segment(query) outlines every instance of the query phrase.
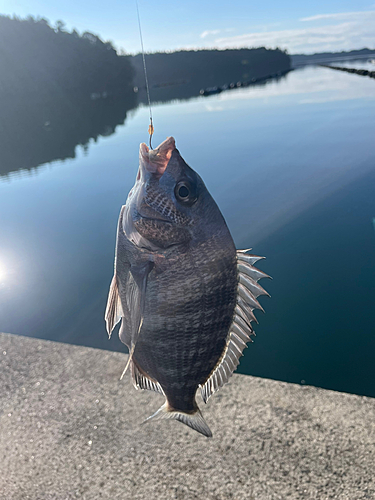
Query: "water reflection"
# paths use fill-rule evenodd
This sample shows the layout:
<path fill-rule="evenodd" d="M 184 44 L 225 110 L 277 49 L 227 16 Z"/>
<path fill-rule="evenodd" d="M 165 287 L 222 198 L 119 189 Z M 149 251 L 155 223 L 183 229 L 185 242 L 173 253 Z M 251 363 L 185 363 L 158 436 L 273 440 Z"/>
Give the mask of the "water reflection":
<path fill-rule="evenodd" d="M 168 86 L 164 86 L 152 87 L 150 91 L 150 99 L 153 104 L 158 104 L 167 103 L 173 101 L 186 101 L 200 96 L 200 91 L 208 87 L 212 79 L 207 81 L 195 82 L 184 81 Z M 288 73 L 282 74 L 267 78 L 258 79 L 258 81 L 249 85 L 245 83 L 243 87 L 240 86 L 241 82 L 236 82 L 239 86 L 231 88 L 227 85 L 228 89 L 223 91 L 223 95 L 234 93 L 240 88 L 253 89 L 260 89 L 265 88 L 272 84 L 282 81 L 286 78 Z M 138 103 L 146 105 L 148 104 L 146 91 L 143 89 L 138 92 Z M 236 85 L 232 81 L 231 85 Z"/>
<path fill-rule="evenodd" d="M 5 253 L 4 251 L 0 253 L 0 317 L 1 315 L 2 309 L 1 305 L 12 295 L 17 287 L 17 280 L 19 280 L 19 284 L 23 283 L 24 285 L 24 281 L 18 274 L 16 268 L 16 264 L 14 256 L 11 256 L 10 252 Z M 1 250 L 3 250 L 4 245 L 1 245 Z"/>
<path fill-rule="evenodd" d="M 375 395 L 373 354 L 375 346 L 373 304 L 375 300 L 374 232 L 371 222 L 375 214 L 374 179 L 375 87 L 373 80 L 324 68 L 308 68 L 290 73 L 284 80 L 263 87 L 240 89 L 214 96 L 155 105 L 156 145 L 172 133 L 176 137 L 177 145 L 189 164 L 200 173 L 222 211 L 238 247 L 253 247 L 255 252 L 268 256 L 260 267 L 275 279 L 267 285 L 273 299 L 263 303 L 267 313 L 257 328 L 258 340 L 246 352 L 240 368 L 248 373 L 297 382 L 303 379 L 308 383 L 336 389 Z M 119 102 L 107 104 L 98 99 L 84 105 L 86 116 L 80 118 L 74 110 L 63 112 L 61 102 L 55 105 L 66 122 L 60 126 L 53 120 L 51 112 L 39 117 L 38 133 L 31 129 L 37 124 L 30 122 L 17 137 L 17 120 L 13 119 L 11 149 L 3 142 L 2 153 L 10 162 L 13 154 L 25 167 L 69 155 L 76 157 L 40 170 L 37 176 L 17 176 L 10 182 L 0 182 L 0 256 L 4 287 L 0 289 L 0 330 L 9 332 L 115 350 L 125 350 L 115 335 L 108 343 L 103 318 L 109 283 L 113 272 L 113 256 L 118 212 L 134 182 L 138 164 L 138 143 L 147 139 L 148 109 Z M 39 138 L 41 126 L 59 130 L 51 144 Z M 90 136 L 98 138 L 85 152 L 75 144 L 86 144 Z M 26 129 L 37 139 L 34 149 Z M 126 117 L 126 127 L 116 127 Z"/>
<path fill-rule="evenodd" d="M 340 61 L 336 63 L 329 63 L 330 65 L 343 67 L 350 68 L 361 69 L 365 69 L 371 71 L 375 71 L 375 56 L 373 56 L 373 57 L 354 60 L 344 61 Z"/>
<path fill-rule="evenodd" d="M 296 70 L 279 81 L 270 80 L 266 87 L 251 87 L 238 90 L 232 93 L 223 93 L 218 98 L 219 101 L 225 100 L 244 99 L 242 100 L 255 99 L 268 99 L 279 96 L 300 96 L 300 104 L 331 102 L 365 98 L 371 98 L 375 99 L 375 88 L 374 81 L 369 78 L 364 78 L 359 75 L 351 75 L 349 79 L 347 74 L 325 68 L 306 66 Z M 357 78 L 362 78 L 364 82 L 357 82 Z"/>
<path fill-rule="evenodd" d="M 1 150 L 0 177 L 19 170 L 35 170 L 38 166 L 58 160 L 75 159 L 78 146 L 87 154 L 90 141 L 96 142 L 99 137 L 106 137 L 115 133 L 117 126 L 124 123 L 129 112 L 146 103 L 146 93 L 142 91 L 115 96 L 100 94 L 74 96 L 61 91 L 57 94 L 32 95 L 28 94 L 4 97 L 0 101 L 0 146 Z M 302 67 L 291 74 L 263 81 L 245 88 L 232 89 L 210 97 L 198 97 L 195 85 L 185 82 L 167 87 L 153 88 L 151 92 L 151 98 L 154 105 L 190 100 L 203 99 L 207 112 L 228 110 L 228 105 L 224 107 L 224 102 L 240 100 L 256 100 L 261 105 L 275 97 L 300 95 L 300 104 L 310 104 L 352 99 L 375 98 L 374 82 L 366 79 L 359 85 L 353 85 L 353 78 L 360 78 L 356 75 L 347 75 L 321 68 Z"/>
<path fill-rule="evenodd" d="M 0 259 L 0 287 L 4 286 L 6 277 L 7 275 L 6 267 Z"/>
<path fill-rule="evenodd" d="M 145 91 L 126 93 L 114 96 L 105 94 L 77 95 L 60 91 L 59 93 L 38 95 L 25 93 L 21 95 L 5 96 L 0 101 L 0 149 L 2 153 L 0 163 L 0 177 L 21 170 L 34 170 L 41 165 L 59 160 L 74 159 L 77 153 L 77 147 L 81 146 L 87 154 L 90 141 L 96 142 L 99 137 L 106 137 L 115 133 L 117 126 L 124 123 L 129 112 L 147 103 Z M 153 103 L 164 103 L 177 100 L 181 101 L 196 98 L 198 94 L 195 86 L 188 82 L 164 88 L 153 88 L 151 94 Z M 270 79 L 253 86 L 255 87 L 270 85 Z M 273 81 L 278 81 L 285 77 L 278 77 Z"/>
<path fill-rule="evenodd" d="M 45 163 L 76 157 L 76 149 L 79 144 L 87 152 L 90 139 L 96 141 L 99 136 L 107 136 L 113 134 L 117 125 L 124 123 L 128 112 L 136 106 L 136 96 L 129 92 L 122 95 L 110 96 L 104 95 L 94 99 L 89 95 L 74 94 L 62 92 L 41 95 L 27 93 L 8 96 L 3 95 L 0 101 L 0 148 L 1 152 L 0 171 L 0 176 L 5 176 L 11 172 L 22 170 L 32 170 Z"/>

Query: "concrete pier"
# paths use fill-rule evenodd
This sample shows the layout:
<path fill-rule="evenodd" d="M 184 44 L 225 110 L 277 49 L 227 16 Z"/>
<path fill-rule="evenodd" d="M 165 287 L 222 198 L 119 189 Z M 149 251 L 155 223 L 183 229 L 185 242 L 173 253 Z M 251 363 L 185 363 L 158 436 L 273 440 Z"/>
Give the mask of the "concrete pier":
<path fill-rule="evenodd" d="M 0 333 L 0 500 L 143 499 L 263 500 L 326 499 L 375 499 L 375 399 L 236 374 L 205 406 L 199 396 L 198 403 L 214 435 L 212 439 L 205 438 L 175 420 L 139 424 L 164 402 L 160 395 L 134 389 L 128 375 L 120 382 L 120 376 L 126 361 L 126 355 Z"/>

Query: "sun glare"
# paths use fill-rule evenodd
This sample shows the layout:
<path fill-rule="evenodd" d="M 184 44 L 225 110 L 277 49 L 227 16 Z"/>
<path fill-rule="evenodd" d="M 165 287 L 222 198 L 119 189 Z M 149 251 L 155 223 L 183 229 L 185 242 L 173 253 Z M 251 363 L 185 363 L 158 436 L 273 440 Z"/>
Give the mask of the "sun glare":
<path fill-rule="evenodd" d="M 7 265 L 4 260 L 0 257 L 0 286 L 4 284 L 7 279 L 9 275 L 9 270 Z"/>
<path fill-rule="evenodd" d="M 5 281 L 7 274 L 7 269 L 3 261 L 0 258 L 0 284 Z"/>

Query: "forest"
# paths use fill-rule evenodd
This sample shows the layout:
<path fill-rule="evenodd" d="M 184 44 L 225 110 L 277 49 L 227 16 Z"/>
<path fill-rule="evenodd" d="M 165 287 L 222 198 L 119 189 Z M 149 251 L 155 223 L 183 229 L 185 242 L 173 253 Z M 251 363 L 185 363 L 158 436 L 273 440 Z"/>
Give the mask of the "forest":
<path fill-rule="evenodd" d="M 133 70 L 129 58 L 119 56 L 109 41 L 104 43 L 97 35 L 87 32 L 80 35 L 74 29 L 71 33 L 64 29 L 64 23 L 60 21 L 55 28 L 51 27 L 45 19 L 29 17 L 25 20 L 0 16 L 0 89 L 1 93 L 34 92 L 50 92 L 63 91 L 71 93 L 115 93 L 126 91 L 132 86 Z"/>
<path fill-rule="evenodd" d="M 279 49 L 268 49 L 262 47 L 258 48 L 251 48 L 219 50 L 215 49 L 209 50 L 184 50 L 173 52 L 160 52 L 145 55 L 150 86 L 155 88 L 151 93 L 151 100 L 166 100 L 179 97 L 187 98 L 198 94 L 202 88 L 226 85 L 240 81 L 249 81 L 266 77 L 271 75 L 275 76 L 287 72 L 291 67 L 290 56 L 285 52 Z M 135 72 L 134 82 L 138 88 L 143 89 L 145 84 L 141 54 L 131 57 Z"/>

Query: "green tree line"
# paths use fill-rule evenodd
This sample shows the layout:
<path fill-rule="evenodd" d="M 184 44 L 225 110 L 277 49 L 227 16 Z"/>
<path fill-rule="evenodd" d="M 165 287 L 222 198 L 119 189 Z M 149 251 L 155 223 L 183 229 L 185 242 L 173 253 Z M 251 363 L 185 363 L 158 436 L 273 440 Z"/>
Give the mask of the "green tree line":
<path fill-rule="evenodd" d="M 51 27 L 45 19 L 30 17 L 23 19 L 0 16 L 0 93 L 21 93 L 54 91 L 63 90 L 67 92 L 94 93 L 116 93 L 126 91 L 132 86 L 133 69 L 129 58 L 118 55 L 110 42 L 103 42 L 97 35 L 87 32 L 80 35 L 75 29 L 71 32 L 65 31 L 63 22 L 57 22 L 55 28 Z"/>
<path fill-rule="evenodd" d="M 207 50 L 184 50 L 166 53 L 162 52 L 146 54 L 147 73 L 150 85 L 159 88 L 173 84 L 185 84 L 191 95 L 198 95 L 201 88 L 220 86 L 241 81 L 248 81 L 287 72 L 291 66 L 290 57 L 287 53 L 279 49 L 268 49 L 261 47 L 259 48 L 249 48 L 220 50 L 215 49 Z M 135 85 L 141 89 L 145 84 L 143 69 L 142 56 L 139 54 L 132 57 L 132 63 L 135 69 Z"/>

